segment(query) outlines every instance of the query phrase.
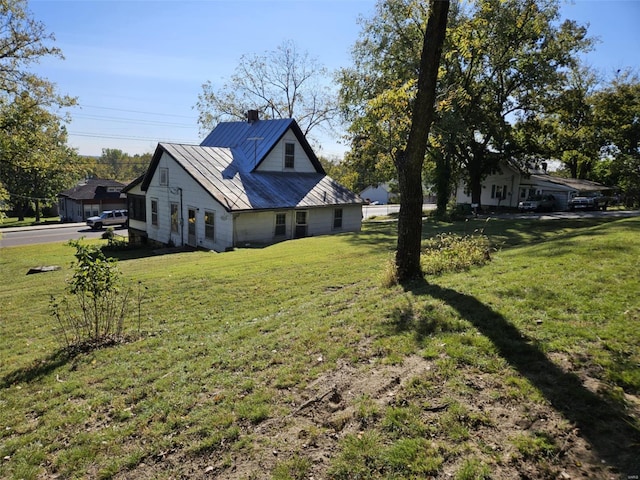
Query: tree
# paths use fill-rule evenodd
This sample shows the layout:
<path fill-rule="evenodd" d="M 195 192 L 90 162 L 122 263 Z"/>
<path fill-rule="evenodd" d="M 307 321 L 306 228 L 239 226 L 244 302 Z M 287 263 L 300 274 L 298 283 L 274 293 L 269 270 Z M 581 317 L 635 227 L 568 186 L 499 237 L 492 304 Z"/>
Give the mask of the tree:
<path fill-rule="evenodd" d="M 401 202 L 398 227 L 398 236 L 396 256 L 396 264 L 398 281 L 403 282 L 422 276 L 420 261 L 422 230 L 422 169 L 431 125 L 433 121 L 437 79 L 441 54 L 446 32 L 449 7 L 449 0 L 430 0 L 429 15 L 422 50 L 416 96 L 411 115 L 411 126 L 407 143 L 406 153 L 398 153 L 395 157 L 395 163 L 397 168 Z"/>
<path fill-rule="evenodd" d="M 74 155 L 66 146 L 66 131 L 62 125 L 63 119 L 54 113 L 55 108 L 75 105 L 75 99 L 59 94 L 52 83 L 31 73 L 28 66 L 47 56 L 63 58 L 60 50 L 51 44 L 55 38 L 46 32 L 44 25 L 31 17 L 25 0 L 3 0 L 0 5 L 0 180 L 11 204 L 18 209 L 20 216 L 24 215 L 24 208 L 31 202 L 35 204 L 37 220 L 40 214 L 39 207 L 42 200 L 49 202 L 68 177 L 70 166 L 69 160 Z"/>
<path fill-rule="evenodd" d="M 61 50 L 51 44 L 55 39 L 53 35 L 46 32 L 44 25 L 32 18 L 27 9 L 27 2 L 23 0 L 3 0 L 0 4 L 0 92 L 10 96 L 17 95 L 24 91 L 29 91 L 31 97 L 37 100 L 40 105 L 50 105 L 66 104 L 73 100 L 57 94 L 52 83 L 29 72 L 28 67 L 32 64 L 38 62 L 41 58 L 51 56 L 63 58 Z"/>
<path fill-rule="evenodd" d="M 329 88 L 324 81 L 327 70 L 307 53 L 300 53 L 292 41 L 285 41 L 274 51 L 266 52 L 261 55 L 243 55 L 230 81 L 217 90 L 209 80 L 203 86 L 203 91 L 199 94 L 196 106 L 199 112 L 199 124 L 203 132 L 209 132 L 219 121 L 245 119 L 248 110 L 258 110 L 265 119 L 285 118 L 295 118 L 305 135 L 317 127 L 329 127 L 337 112 L 334 100 Z"/>
<path fill-rule="evenodd" d="M 571 21 L 566 21 L 558 26 L 559 8 L 556 0 L 482 0 L 469 12 L 461 11 L 453 30 L 444 63 L 446 70 L 444 82 L 448 89 L 445 101 L 447 107 L 443 114 L 456 116 L 456 157 L 463 169 L 465 180 L 474 204 L 480 204 L 483 178 L 499 169 L 499 161 L 509 159 L 514 161 L 518 148 L 513 133 L 513 119 L 518 118 L 525 122 L 529 113 L 542 110 L 548 103 L 548 94 L 557 90 L 556 85 L 564 84 L 566 72 L 575 65 L 577 52 L 589 48 L 590 42 L 586 36 L 586 29 Z"/>
<path fill-rule="evenodd" d="M 630 72 L 621 72 L 608 86 L 593 94 L 592 98 L 596 127 L 601 136 L 603 153 L 609 158 L 608 179 L 619 186 L 627 204 L 631 206 L 640 204 L 640 79 L 637 75 Z"/>
<path fill-rule="evenodd" d="M 123 182 L 129 182 L 141 175 L 146 171 L 152 156 L 151 153 L 140 154 L 131 155 L 118 149 L 103 149 L 100 157 L 96 159 L 85 159 L 88 166 L 86 170 L 87 176 L 115 180 Z"/>
<path fill-rule="evenodd" d="M 520 151 L 513 130 L 513 122 L 518 118 L 527 119 L 526 113 L 543 109 L 548 91 L 556 91 L 555 84 L 562 82 L 567 69 L 574 64 L 577 52 L 589 47 L 585 29 L 570 21 L 558 25 L 559 9 L 557 0 L 480 0 L 473 3 L 455 3 L 450 15 L 441 68 L 435 121 L 431 136 L 430 160 L 436 161 L 435 184 L 441 189 L 437 192 L 442 210 L 448 201 L 452 174 L 461 173 L 474 203 L 480 204 L 482 179 L 497 170 L 502 159 L 514 159 Z M 371 102 L 386 90 L 396 90 L 416 75 L 416 40 L 423 28 L 425 18 L 422 3 L 414 0 L 385 0 L 379 4 L 377 19 L 365 24 L 361 38 L 353 49 L 355 67 L 341 71 L 341 108 L 351 125 L 349 129 L 352 139 L 370 137 L 383 151 L 383 145 L 365 131 L 376 123 L 362 118 L 372 116 Z M 406 111 L 396 110 L 395 117 L 408 116 Z M 376 157 L 368 154 L 365 161 L 374 162 Z M 397 126 L 406 123 L 397 119 Z M 351 149 L 358 148 L 354 140 Z"/>
<path fill-rule="evenodd" d="M 38 100 L 24 92 L 10 103 L 0 103 L 0 177 L 9 193 L 9 202 L 18 213 L 19 219 L 23 220 L 26 209 L 30 204 L 35 207 L 36 221 L 40 221 L 40 205 L 55 203 L 56 194 L 69 185 L 78 174 L 74 151 L 66 146 L 67 133 L 59 118 L 38 104 Z"/>

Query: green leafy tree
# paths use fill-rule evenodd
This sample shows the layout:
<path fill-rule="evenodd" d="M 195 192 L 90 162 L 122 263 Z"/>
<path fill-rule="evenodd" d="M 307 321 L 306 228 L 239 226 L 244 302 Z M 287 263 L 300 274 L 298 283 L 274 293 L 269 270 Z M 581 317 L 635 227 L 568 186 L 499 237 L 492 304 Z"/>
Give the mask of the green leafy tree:
<path fill-rule="evenodd" d="M 6 204 L 17 208 L 21 218 L 26 206 L 31 203 L 35 206 L 37 219 L 39 219 L 41 202 L 49 202 L 67 181 L 73 152 L 65 146 L 66 132 L 63 126 L 63 119 L 55 113 L 57 108 L 74 105 L 75 99 L 58 93 L 53 83 L 30 72 L 29 67 L 44 57 L 62 57 L 61 51 L 53 45 L 54 36 L 46 32 L 44 25 L 33 18 L 27 8 L 27 2 L 23 0 L 5 0 L 0 3 L 0 181 L 5 192 Z"/>
<path fill-rule="evenodd" d="M 243 55 L 229 81 L 220 88 L 216 88 L 210 80 L 204 83 L 196 104 L 199 114 L 199 123 L 202 131 L 207 133 L 221 121 L 230 120 L 244 120 L 248 110 L 258 110 L 264 119 L 295 118 L 305 136 L 317 127 L 329 128 L 337 112 L 334 97 L 326 82 L 327 70 L 307 53 L 300 52 L 293 41 L 285 41 L 275 49 L 261 54 Z"/>
<path fill-rule="evenodd" d="M 601 136 L 603 152 L 607 159 L 607 169 L 598 168 L 602 180 L 611 184 L 619 186 L 626 203 L 631 206 L 640 204 L 640 80 L 637 75 L 630 72 L 621 72 L 609 85 L 594 94 L 592 98 L 596 125 Z"/>
<path fill-rule="evenodd" d="M 40 220 L 41 206 L 54 204 L 58 193 L 72 183 L 79 173 L 75 152 L 66 145 L 67 133 L 59 118 L 38 104 L 37 100 L 24 92 L 10 103 L 0 103 L 0 177 L 9 193 L 9 202 L 17 212 L 20 220 L 24 219 L 26 209 L 30 206 L 35 207 L 36 221 Z"/>
<path fill-rule="evenodd" d="M 559 9 L 557 0 L 481 0 L 473 3 L 455 3 L 452 8 L 440 72 L 441 79 L 437 100 L 437 115 L 431 137 L 431 148 L 441 150 L 429 156 L 436 163 L 434 184 L 447 190 L 438 192 L 442 206 L 446 204 L 451 186 L 450 175 L 461 172 L 474 203 L 480 203 L 482 179 L 498 169 L 500 160 L 514 157 L 518 150 L 512 122 L 544 107 L 548 91 L 554 91 L 554 85 L 562 81 L 567 70 L 575 63 L 576 53 L 590 46 L 585 29 L 570 20 L 558 25 Z M 376 18 L 365 24 L 360 38 L 353 50 L 354 67 L 341 71 L 341 108 L 351 125 L 349 131 L 353 138 L 352 149 L 356 148 L 355 138 L 367 138 L 382 151 L 384 145 L 366 131 L 376 122 L 372 106 L 385 90 L 396 90 L 414 77 L 417 64 L 416 39 L 424 29 L 425 15 L 423 3 L 411 0 L 386 0 L 379 3 Z M 396 117 L 409 115 L 406 110 L 395 110 Z M 376 157 L 366 153 L 367 161 L 375 164 Z M 406 125 L 404 121 L 396 120 L 396 125 Z M 401 131 L 397 138 L 408 138 Z M 371 117 L 371 122 L 357 117 Z"/>
<path fill-rule="evenodd" d="M 86 175 L 95 178 L 101 178 L 120 181 L 126 183 L 131 181 L 144 173 L 149 165 L 152 155 L 151 153 L 139 154 L 131 155 L 118 149 L 103 149 L 100 157 L 96 158 L 85 158 L 84 162 L 86 166 Z"/>

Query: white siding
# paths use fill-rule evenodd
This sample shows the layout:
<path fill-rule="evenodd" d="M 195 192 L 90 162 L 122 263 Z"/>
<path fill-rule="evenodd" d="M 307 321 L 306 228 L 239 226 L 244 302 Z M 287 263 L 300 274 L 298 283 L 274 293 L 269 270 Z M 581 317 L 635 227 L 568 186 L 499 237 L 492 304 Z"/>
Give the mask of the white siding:
<path fill-rule="evenodd" d="M 217 202 L 189 175 L 168 155 L 164 153 L 161 158 L 148 187 L 146 194 L 146 207 L 147 211 L 146 230 L 149 238 L 164 244 L 172 244 L 176 246 L 185 246 L 188 242 L 188 210 L 191 206 L 196 212 L 196 242 L 195 246 L 218 251 L 222 251 L 233 245 L 232 216 Z M 214 211 L 215 225 L 215 241 L 211 242 L 205 238 L 204 210 Z M 179 223 L 178 232 L 171 232 L 170 206 L 173 202 L 179 205 Z M 158 200 L 158 225 L 152 225 L 151 200 Z M 160 168 L 169 168 L 168 185 L 160 185 Z"/>
<path fill-rule="evenodd" d="M 246 244 L 255 243 L 269 243 L 294 238 L 295 210 L 277 210 L 275 211 L 251 212 L 236 214 L 235 226 L 236 246 L 242 247 Z M 362 218 L 362 205 L 333 206 L 329 207 L 306 209 L 307 215 L 307 236 L 313 236 L 344 232 L 355 232 L 360 231 Z M 275 218 L 278 213 L 286 215 L 286 234 L 282 236 L 275 236 Z M 336 208 L 341 208 L 343 212 L 341 228 L 334 229 L 334 212 Z"/>
<path fill-rule="evenodd" d="M 280 171 L 303 172 L 316 172 L 313 165 L 293 133 L 289 130 L 283 137 L 274 147 L 266 158 L 262 162 L 257 170 L 260 171 Z M 293 143 L 295 146 L 295 160 L 293 169 L 284 169 L 285 147 L 285 143 Z"/>
<path fill-rule="evenodd" d="M 520 174 L 504 167 L 504 172 L 492 175 L 488 177 L 482 183 L 481 206 L 517 207 L 519 199 L 519 192 Z M 466 191 L 464 186 L 461 181 L 457 187 L 456 196 L 456 202 L 462 204 L 467 203 L 471 203 L 471 193 Z M 506 187 L 506 198 L 500 198 L 492 196 L 492 192 L 498 187 L 502 188 Z"/>

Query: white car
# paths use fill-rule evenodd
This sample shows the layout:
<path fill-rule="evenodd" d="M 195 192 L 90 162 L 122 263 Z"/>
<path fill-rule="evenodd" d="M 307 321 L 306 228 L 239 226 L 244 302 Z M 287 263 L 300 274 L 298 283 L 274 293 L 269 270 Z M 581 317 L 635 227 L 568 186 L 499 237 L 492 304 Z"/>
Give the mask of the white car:
<path fill-rule="evenodd" d="M 103 226 L 113 226 L 117 225 L 126 226 L 128 221 L 128 210 L 111 210 L 109 211 L 104 211 L 98 216 L 88 218 L 86 222 L 88 226 L 95 230 L 99 230 L 103 228 Z"/>

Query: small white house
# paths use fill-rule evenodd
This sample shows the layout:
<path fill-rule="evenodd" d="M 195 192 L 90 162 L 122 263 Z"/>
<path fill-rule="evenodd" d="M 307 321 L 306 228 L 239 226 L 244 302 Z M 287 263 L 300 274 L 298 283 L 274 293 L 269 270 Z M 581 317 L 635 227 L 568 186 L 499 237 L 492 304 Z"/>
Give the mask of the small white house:
<path fill-rule="evenodd" d="M 294 119 L 258 120 L 257 112 L 251 111 L 246 122 L 225 122 L 218 125 L 200 145 L 159 143 L 146 173 L 125 188 L 128 199 L 130 240 L 170 246 L 187 246 L 220 251 L 251 244 L 268 244 L 288 239 L 361 230 L 363 200 L 327 175 Z"/>
<path fill-rule="evenodd" d="M 366 201 L 373 204 L 383 204 L 394 203 L 397 199 L 397 194 L 392 193 L 391 190 L 390 184 L 387 182 L 375 185 L 370 185 L 360 192 L 360 197 Z"/>
<path fill-rule="evenodd" d="M 553 195 L 555 202 L 554 210 L 568 210 L 568 200 L 580 194 L 608 191 L 609 187 L 592 181 L 560 177 L 551 175 L 543 168 L 532 168 L 529 173 L 523 173 L 517 168 L 506 163 L 502 163 L 500 172 L 487 177 L 482 184 L 481 205 L 485 207 L 500 207 L 517 208 L 519 202 L 524 200 L 533 195 Z M 466 190 L 464 184 L 459 182 L 456 192 L 456 204 L 471 204 L 471 193 Z"/>

